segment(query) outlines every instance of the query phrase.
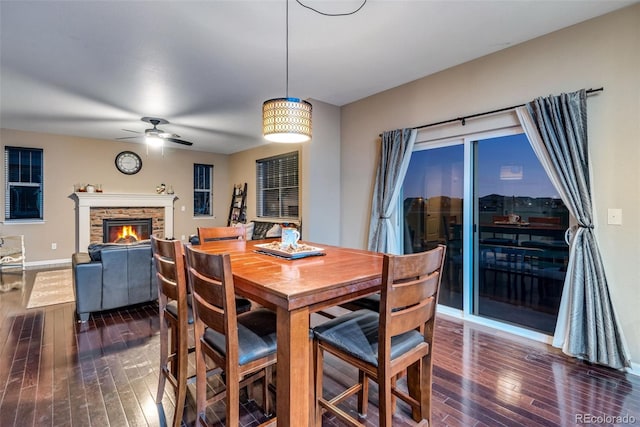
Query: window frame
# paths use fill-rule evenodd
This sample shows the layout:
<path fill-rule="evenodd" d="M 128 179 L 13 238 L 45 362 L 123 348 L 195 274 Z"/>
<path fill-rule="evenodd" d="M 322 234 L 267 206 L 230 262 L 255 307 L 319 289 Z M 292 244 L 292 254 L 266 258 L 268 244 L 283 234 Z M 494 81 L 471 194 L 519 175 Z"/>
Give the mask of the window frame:
<path fill-rule="evenodd" d="M 4 169 L 5 199 L 4 222 L 8 223 L 43 222 L 44 218 L 44 152 L 43 148 L 4 146 Z M 16 217 L 15 204 L 11 202 L 12 199 L 11 194 L 13 188 L 36 188 L 35 193 L 37 200 L 33 201 L 37 206 L 38 216 Z M 10 157 L 13 153 L 21 156 L 27 153 L 32 157 L 34 153 L 40 158 L 31 158 L 28 163 L 28 180 L 23 181 L 24 175 L 22 168 L 24 165 L 21 159 L 18 163 L 19 170 L 17 173 L 18 177 L 18 181 L 10 181 L 12 173 L 10 166 Z M 34 175 L 38 175 L 39 179 L 34 180 Z"/>
<path fill-rule="evenodd" d="M 194 218 L 210 218 L 214 216 L 214 211 L 213 200 L 214 195 L 213 188 L 213 181 L 214 165 L 210 164 L 194 163 L 193 174 L 193 214 Z M 198 212 L 201 210 L 199 203 L 201 194 L 207 194 L 209 199 L 207 212 L 203 213 Z"/>
<path fill-rule="evenodd" d="M 256 160 L 256 216 L 260 218 L 287 219 L 299 219 L 300 215 L 300 157 L 299 150 L 294 151 Z M 272 193 L 277 192 L 277 200 L 267 194 L 267 190 Z M 274 212 L 274 205 L 277 201 L 277 212 Z M 288 200 L 290 204 L 285 207 L 283 203 Z M 267 207 L 270 203 L 271 208 Z"/>

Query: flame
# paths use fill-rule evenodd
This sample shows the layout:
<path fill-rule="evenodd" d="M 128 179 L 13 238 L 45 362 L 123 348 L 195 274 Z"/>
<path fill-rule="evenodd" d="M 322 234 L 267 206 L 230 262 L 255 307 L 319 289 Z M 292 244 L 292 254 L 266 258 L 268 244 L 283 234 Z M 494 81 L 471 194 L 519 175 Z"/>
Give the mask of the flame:
<path fill-rule="evenodd" d="M 130 226 L 122 226 L 121 230 L 118 233 L 117 240 L 132 240 L 136 241 L 140 239 L 139 238 L 132 226 L 128 225 Z"/>

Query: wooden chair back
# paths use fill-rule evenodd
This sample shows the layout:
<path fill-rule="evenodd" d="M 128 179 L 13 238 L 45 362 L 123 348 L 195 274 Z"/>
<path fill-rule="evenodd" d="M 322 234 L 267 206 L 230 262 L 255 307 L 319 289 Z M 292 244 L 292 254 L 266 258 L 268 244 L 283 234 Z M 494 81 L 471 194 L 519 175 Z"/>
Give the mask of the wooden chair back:
<path fill-rule="evenodd" d="M 244 225 L 240 225 L 232 227 L 198 227 L 198 236 L 201 244 L 208 241 L 225 240 L 231 240 L 235 239 L 242 240 L 246 240 L 246 231 Z"/>
<path fill-rule="evenodd" d="M 179 309 L 179 313 L 184 309 L 185 315 L 187 308 L 187 283 L 186 279 L 183 246 L 181 241 L 162 239 L 152 235 L 151 239 L 153 258 L 155 263 L 159 297 L 166 306 L 167 301 L 163 300 L 173 300 L 177 301 Z"/>
<path fill-rule="evenodd" d="M 185 250 L 189 283 L 192 295 L 192 303 L 196 318 L 196 336 L 200 336 L 200 329 L 210 328 L 226 336 L 227 357 L 231 360 L 238 360 L 237 316 L 235 298 L 235 290 L 229 254 L 208 254 L 188 245 Z M 225 366 L 225 356 L 217 355 L 215 362 L 221 366 Z"/>
<path fill-rule="evenodd" d="M 446 249 L 442 244 L 432 250 L 415 254 L 401 255 L 384 255 L 380 305 L 379 356 L 380 360 L 390 360 L 391 338 L 415 329 L 419 330 L 425 337 L 424 345 L 431 347 L 433 339 L 433 326 L 442 270 Z"/>

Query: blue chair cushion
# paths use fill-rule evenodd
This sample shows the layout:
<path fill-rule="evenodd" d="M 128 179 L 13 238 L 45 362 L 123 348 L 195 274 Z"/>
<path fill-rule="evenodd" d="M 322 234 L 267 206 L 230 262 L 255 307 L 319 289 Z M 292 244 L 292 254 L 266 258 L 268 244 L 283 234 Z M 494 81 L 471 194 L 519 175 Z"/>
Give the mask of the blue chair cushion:
<path fill-rule="evenodd" d="M 178 308 L 177 301 L 173 300 L 168 303 L 166 307 L 166 311 L 176 318 L 178 317 Z M 192 304 L 191 295 L 188 295 L 187 311 L 188 313 L 188 324 L 190 325 L 194 323 L 194 318 L 192 308 Z"/>
<path fill-rule="evenodd" d="M 379 314 L 371 310 L 363 309 L 330 320 L 314 328 L 314 335 L 317 340 L 327 343 L 374 366 L 378 366 L 378 346 Z M 397 358 L 424 341 L 424 337 L 420 332 L 414 330 L 391 338 L 391 359 Z"/>
<path fill-rule="evenodd" d="M 239 314 L 247 312 L 251 309 L 251 301 L 244 298 L 236 298 L 236 313 Z M 166 310 L 175 317 L 177 318 L 178 314 L 177 303 L 174 299 L 167 304 Z M 193 324 L 194 320 L 192 308 L 192 296 L 188 294 L 188 323 L 189 325 Z"/>
<path fill-rule="evenodd" d="M 366 296 L 350 302 L 349 304 L 359 308 L 366 309 L 377 312 L 379 312 L 380 302 L 380 293 L 375 294 Z"/>
<path fill-rule="evenodd" d="M 261 308 L 244 313 L 238 317 L 239 365 L 244 365 L 253 361 L 269 355 L 276 352 L 276 313 L 270 310 L 264 308 Z M 207 328 L 204 335 L 204 339 L 206 343 L 222 355 L 226 355 L 226 350 L 225 346 L 226 340 L 225 336 L 214 330 Z"/>
<path fill-rule="evenodd" d="M 236 297 L 236 314 L 238 315 L 246 312 L 250 310 L 251 310 L 251 301 L 247 299 L 243 298 Z"/>

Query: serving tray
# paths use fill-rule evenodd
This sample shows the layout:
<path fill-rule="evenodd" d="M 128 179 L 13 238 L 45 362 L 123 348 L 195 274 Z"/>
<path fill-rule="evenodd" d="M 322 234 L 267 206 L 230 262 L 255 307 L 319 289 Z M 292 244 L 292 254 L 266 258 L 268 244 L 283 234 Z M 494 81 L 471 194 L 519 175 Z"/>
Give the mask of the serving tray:
<path fill-rule="evenodd" d="M 296 259 L 314 256 L 324 255 L 324 248 L 316 247 L 300 243 L 298 244 L 298 248 L 294 248 L 290 247 L 286 249 L 281 248 L 280 242 L 271 242 L 273 243 L 259 244 L 255 245 L 257 251 L 271 255 L 273 255 L 288 259 Z"/>

